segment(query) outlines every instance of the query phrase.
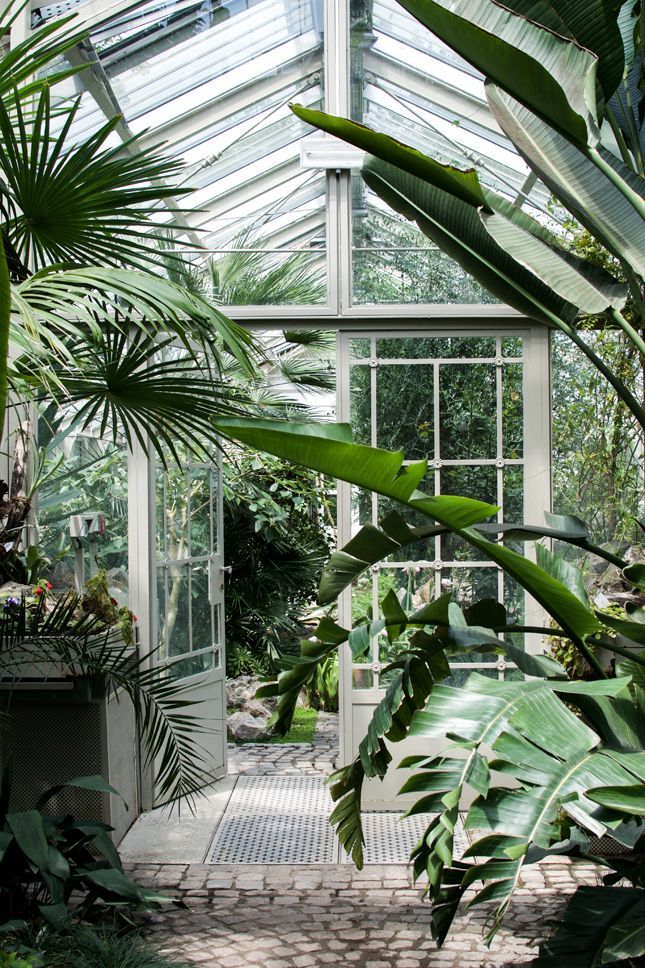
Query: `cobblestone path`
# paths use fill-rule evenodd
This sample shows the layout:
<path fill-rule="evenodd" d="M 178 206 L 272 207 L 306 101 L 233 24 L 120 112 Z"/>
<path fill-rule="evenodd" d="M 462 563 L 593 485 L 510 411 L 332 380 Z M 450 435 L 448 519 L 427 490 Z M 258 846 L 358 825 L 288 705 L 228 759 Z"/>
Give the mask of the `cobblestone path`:
<path fill-rule="evenodd" d="M 597 868 L 560 859 L 550 859 L 527 870 L 506 921 L 489 951 L 482 943 L 482 928 L 490 909 L 483 906 L 460 916 L 443 948 L 437 949 L 430 936 L 429 906 L 412 885 L 407 867 L 400 865 L 370 866 L 359 872 L 351 864 L 312 866 L 255 865 L 235 866 L 176 863 L 130 863 L 127 868 L 138 881 L 184 900 L 188 909 L 169 908 L 150 917 L 150 928 L 161 950 L 188 964 L 208 968 L 307 968 L 311 966 L 353 966 L 360 968 L 481 968 L 526 965 L 537 953 L 537 943 L 578 885 L 598 883 Z M 323 713 L 314 743 L 299 745 L 246 745 L 229 747 L 229 772 L 246 775 L 329 773 L 336 760 L 336 718 Z"/>

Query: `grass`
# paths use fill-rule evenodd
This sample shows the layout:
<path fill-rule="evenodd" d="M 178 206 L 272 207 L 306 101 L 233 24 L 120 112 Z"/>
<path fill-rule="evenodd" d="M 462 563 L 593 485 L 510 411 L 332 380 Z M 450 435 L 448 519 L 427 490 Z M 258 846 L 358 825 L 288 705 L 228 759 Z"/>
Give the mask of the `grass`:
<path fill-rule="evenodd" d="M 263 740 L 235 740 L 236 745 L 257 744 L 305 744 L 313 742 L 318 713 L 317 709 L 309 708 L 296 708 L 294 713 L 291 730 L 284 736 L 275 735 Z"/>
<path fill-rule="evenodd" d="M 31 936 L 19 940 L 27 940 L 30 948 L 35 949 L 40 956 L 31 959 L 23 955 L 28 966 L 53 968 L 180 968 L 189 966 L 157 953 L 155 944 L 138 933 L 130 931 L 126 933 L 107 928 L 93 928 L 78 924 L 68 933 L 60 933 L 51 931 L 31 932 Z M 13 965 L 11 961 L 1 961 L 4 952 L 0 951 L 0 965 Z"/>
<path fill-rule="evenodd" d="M 318 714 L 317 709 L 307 708 L 295 708 L 291 729 L 285 736 L 273 736 L 264 742 L 272 744 L 312 743 L 315 731 Z"/>

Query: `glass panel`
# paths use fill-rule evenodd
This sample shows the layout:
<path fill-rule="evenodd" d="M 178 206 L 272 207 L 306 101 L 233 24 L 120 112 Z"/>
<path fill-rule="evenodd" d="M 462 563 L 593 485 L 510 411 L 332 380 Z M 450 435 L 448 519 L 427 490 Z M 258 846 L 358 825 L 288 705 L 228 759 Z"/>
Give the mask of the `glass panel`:
<path fill-rule="evenodd" d="M 496 386 L 496 366 L 489 364 L 443 364 L 440 368 L 441 459 L 490 459 L 497 457 Z"/>
<path fill-rule="evenodd" d="M 165 671 L 165 675 L 170 679 L 175 680 L 199 674 L 210 670 L 213 666 L 213 661 L 214 657 L 212 652 L 208 652 L 171 663 Z"/>
<path fill-rule="evenodd" d="M 520 363 L 504 364 L 502 371 L 502 418 L 503 454 L 505 458 L 517 459 L 523 457 L 523 365 Z"/>
<path fill-rule="evenodd" d="M 168 657 L 167 642 L 165 636 L 166 610 L 166 587 L 167 569 L 162 566 L 157 568 L 156 573 L 156 591 L 157 617 L 159 632 L 159 649 L 157 654 L 160 663 Z"/>
<path fill-rule="evenodd" d="M 167 558 L 171 561 L 185 559 L 189 554 L 188 542 L 189 528 L 189 507 L 186 471 L 171 461 L 168 466 L 165 476 L 166 480 L 165 497 L 165 524 L 167 540 L 166 549 Z"/>
<path fill-rule="evenodd" d="M 352 530 L 356 531 L 365 524 L 372 523 L 372 492 L 352 486 L 351 489 L 351 498 Z"/>
<path fill-rule="evenodd" d="M 474 304 L 499 302 L 495 298 L 443 252 L 412 223 L 392 212 L 367 185 L 359 174 L 354 174 L 352 180 L 353 304 L 358 305 L 395 304 Z"/>
<path fill-rule="evenodd" d="M 503 516 L 505 522 L 518 523 L 524 520 L 524 467 L 519 465 L 505 467 L 503 473 L 504 487 Z"/>
<path fill-rule="evenodd" d="M 453 567 L 442 571 L 442 590 L 450 592 L 457 603 L 463 607 L 483 598 L 491 598 L 498 599 L 498 570 L 494 568 L 478 567 L 474 568 L 460 567 Z"/>
<path fill-rule="evenodd" d="M 191 557 L 197 557 L 209 555 L 211 551 L 211 494 L 210 471 L 209 466 L 196 466 L 189 469 L 190 511 Z"/>
<path fill-rule="evenodd" d="M 412 460 L 432 457 L 434 453 L 434 421 L 433 366 L 421 364 L 390 366 L 380 364 L 376 372 L 377 445 L 389 450 L 402 449 L 406 458 Z"/>
<path fill-rule="evenodd" d="M 165 644 L 164 653 L 170 657 L 189 652 L 191 648 L 190 625 L 190 603 L 189 581 L 190 569 L 188 565 L 181 566 L 170 566 L 167 570 L 167 595 L 165 613 L 160 612 L 159 621 L 160 640 Z"/>
<path fill-rule="evenodd" d="M 374 591 L 375 583 L 371 571 L 367 571 L 358 577 L 352 585 L 352 626 L 367 620 L 371 621 L 374 616 Z M 382 586 L 380 580 L 381 576 L 379 573 L 379 595 L 382 588 L 384 596 L 390 588 Z"/>
<path fill-rule="evenodd" d="M 192 629 L 192 650 L 199 650 L 212 644 L 214 640 L 213 635 L 212 608 L 209 598 L 209 576 L 208 563 L 205 562 L 191 566 L 191 607 Z"/>
<path fill-rule="evenodd" d="M 221 470 L 216 464 L 211 467 L 211 500 L 212 518 L 211 522 L 213 555 L 221 553 L 221 536 L 219 532 L 220 524 L 220 502 Z"/>
<path fill-rule="evenodd" d="M 491 122 L 480 77 L 393 0 L 369 3 L 364 0 L 350 0 L 351 58 L 351 117 L 378 131 L 383 131 L 444 162 L 463 168 L 472 167 L 472 158 L 477 157 L 484 182 L 492 186 L 507 185 L 515 192 L 520 190 L 528 169 L 508 141 Z M 355 304 L 386 303 L 459 303 L 490 302 L 494 300 L 410 222 L 394 215 L 356 174 L 352 185 Z"/>
<path fill-rule="evenodd" d="M 369 359 L 371 355 L 371 340 L 367 338 L 350 339 L 350 355 L 352 358 Z"/>
<path fill-rule="evenodd" d="M 155 518 L 156 522 L 155 533 L 155 545 L 157 561 L 164 561 L 167 557 L 167 540 L 165 528 L 166 519 L 165 502 L 165 473 L 162 467 L 157 465 L 155 469 Z"/>
<path fill-rule="evenodd" d="M 435 570 L 413 564 L 405 568 L 389 569 L 382 568 L 379 573 L 379 602 L 381 602 L 387 592 L 393 589 L 403 609 L 409 613 L 434 600 L 435 596 Z"/>
<path fill-rule="evenodd" d="M 172 157 L 185 165 L 180 183 L 194 188 L 185 218 L 192 230 L 179 238 L 191 247 L 199 285 L 221 305 L 285 305 L 326 301 L 326 176 L 324 170 L 300 167 L 300 141 L 313 132 L 288 109 L 291 101 L 322 109 L 323 2 L 292 0 L 288 3 L 250 2 L 142 3 L 92 33 L 92 40 L 116 98 L 133 133 L 155 131 L 155 142 L 170 142 Z M 206 249 L 206 254 L 196 252 L 196 241 Z"/>
<path fill-rule="evenodd" d="M 460 465 L 441 468 L 441 493 L 468 497 L 486 502 L 494 506 L 498 505 L 497 488 L 497 468 L 492 465 L 477 466 Z M 443 561 L 458 560 L 486 560 L 487 555 L 454 534 L 448 534 L 441 537 L 441 557 Z"/>
<path fill-rule="evenodd" d="M 352 688 L 362 690 L 374 688 L 374 675 L 371 669 L 367 668 L 354 668 L 352 671 Z"/>
<path fill-rule="evenodd" d="M 357 365 L 351 367 L 350 376 L 351 381 L 350 388 L 350 421 L 355 442 L 367 445 L 371 444 L 371 368 L 366 365 Z"/>
<path fill-rule="evenodd" d="M 494 359 L 496 354 L 495 338 L 489 337 L 429 337 L 415 336 L 409 337 L 381 338 L 376 340 L 377 354 L 378 359 L 424 359 L 433 360 L 437 359 L 476 358 L 482 357 Z"/>
<path fill-rule="evenodd" d="M 71 545 L 69 530 L 69 516 L 91 511 L 101 513 L 105 516 L 106 533 L 95 545 L 99 566 L 107 571 L 110 590 L 121 604 L 127 604 L 128 588 L 128 459 L 126 442 L 120 438 L 116 445 L 100 438 L 98 426 L 68 431 L 76 412 L 71 409 L 39 415 L 37 431 L 39 447 L 45 448 L 44 471 L 50 474 L 39 488 L 36 512 L 39 552 L 54 563 L 48 575 L 57 591 L 74 587 L 74 550 Z M 89 579 L 89 556 L 86 554 L 85 571 Z"/>
<path fill-rule="evenodd" d="M 523 353 L 523 337 L 504 337 L 502 340 L 502 355 L 505 357 L 522 357 Z"/>

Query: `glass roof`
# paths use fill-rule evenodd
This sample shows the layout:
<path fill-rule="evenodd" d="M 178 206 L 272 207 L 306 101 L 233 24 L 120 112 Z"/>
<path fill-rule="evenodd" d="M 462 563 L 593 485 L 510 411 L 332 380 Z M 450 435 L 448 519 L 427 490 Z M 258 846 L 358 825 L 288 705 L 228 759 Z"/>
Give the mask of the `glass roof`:
<path fill-rule="evenodd" d="M 164 143 L 167 151 L 185 162 L 181 185 L 191 187 L 184 240 L 220 254 L 238 246 L 242 237 L 272 252 L 313 251 L 322 266 L 326 244 L 327 179 L 325 170 L 300 167 L 300 142 L 312 131 L 289 111 L 291 101 L 323 109 L 325 71 L 324 0 L 148 0 L 71 0 L 55 4 L 32 4 L 33 24 L 73 9 L 90 25 L 90 39 L 81 54 L 92 66 L 55 88 L 60 97 L 83 96 L 71 136 L 80 139 L 104 124 L 106 116 L 123 115 L 123 121 L 111 137 L 112 145 L 136 135 L 142 146 Z M 529 171 L 496 125 L 486 104 L 481 77 L 405 12 L 394 0 L 350 0 L 350 75 L 346 80 L 352 116 L 375 128 L 389 132 L 444 161 L 464 167 L 477 163 L 490 186 L 515 194 L 521 191 Z M 548 196 L 538 184 L 531 195 L 534 204 L 543 209 Z M 342 37 L 333 36 L 327 42 L 342 43 Z"/>

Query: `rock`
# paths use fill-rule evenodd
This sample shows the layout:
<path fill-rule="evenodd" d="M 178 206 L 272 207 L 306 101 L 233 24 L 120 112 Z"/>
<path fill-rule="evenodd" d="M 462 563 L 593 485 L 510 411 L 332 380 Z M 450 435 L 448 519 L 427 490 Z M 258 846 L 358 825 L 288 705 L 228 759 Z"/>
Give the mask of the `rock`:
<path fill-rule="evenodd" d="M 227 696 L 227 708 L 232 708 L 238 710 L 243 710 L 249 707 L 251 703 L 260 701 L 255 699 L 255 693 L 262 683 L 258 677 L 246 675 L 231 679 L 228 679 L 226 684 Z M 260 700 L 267 710 L 273 711 L 277 701 L 273 698 L 267 698 Z"/>
<path fill-rule="evenodd" d="M 240 709 L 246 706 L 248 702 L 254 700 L 256 691 L 259 686 L 260 682 L 258 678 L 251 676 L 241 676 L 227 681 L 227 706 Z"/>
<path fill-rule="evenodd" d="M 245 705 L 242 711 L 256 718 L 269 718 L 271 714 L 271 710 L 261 701 L 254 698 Z"/>
<path fill-rule="evenodd" d="M 259 741 L 267 738 L 269 734 L 267 726 L 267 719 L 260 717 L 254 717 L 250 713 L 239 711 L 229 716 L 227 722 L 228 732 L 230 737 L 236 740 Z"/>

